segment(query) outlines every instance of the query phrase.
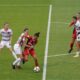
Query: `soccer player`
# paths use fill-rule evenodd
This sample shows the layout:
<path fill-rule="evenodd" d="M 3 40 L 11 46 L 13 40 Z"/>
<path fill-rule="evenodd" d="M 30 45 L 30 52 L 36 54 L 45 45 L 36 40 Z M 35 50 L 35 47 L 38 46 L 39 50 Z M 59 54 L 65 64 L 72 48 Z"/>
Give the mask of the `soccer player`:
<path fill-rule="evenodd" d="M 11 45 L 12 37 L 13 33 L 11 29 L 9 29 L 9 24 L 8 23 L 4 23 L 3 28 L 4 29 L 0 29 L 0 34 L 2 37 L 2 39 L 0 43 L 0 52 L 1 50 L 5 45 L 7 47 L 13 55 L 16 60 L 17 58 L 17 57 L 12 49 Z"/>
<path fill-rule="evenodd" d="M 23 32 L 18 39 L 15 45 L 14 46 L 14 50 L 18 58 L 13 62 L 12 67 L 14 70 L 17 66 L 17 68 L 21 68 L 20 64 L 22 59 L 23 59 L 22 52 L 21 46 L 22 48 L 26 43 L 26 38 L 30 37 L 29 36 L 28 32 L 28 28 L 25 28 Z"/>
<path fill-rule="evenodd" d="M 76 31 L 76 43 L 77 51 L 75 56 L 73 57 L 79 57 L 80 51 L 80 19 L 77 20 L 77 17 L 75 15 L 73 18 L 75 22 L 74 26 Z"/>
<path fill-rule="evenodd" d="M 38 40 L 40 33 L 40 32 L 36 33 L 33 35 L 35 36 L 31 36 L 29 37 L 24 50 L 23 52 L 24 60 L 27 61 L 28 61 L 28 57 L 30 54 L 33 58 L 35 63 L 35 67 L 39 67 L 39 65 L 36 53 L 34 48 L 38 41 Z"/>
<path fill-rule="evenodd" d="M 74 44 L 76 39 L 76 32 L 75 27 L 74 27 L 72 35 L 72 38 L 70 44 L 70 48 L 68 52 L 68 54 L 69 52 L 70 54 L 73 49 Z M 69 26 L 69 27 L 74 26 L 75 22 L 75 20 L 73 18 Z M 80 12 L 79 13 L 78 12 L 76 16 L 77 18 L 78 21 L 80 18 Z"/>

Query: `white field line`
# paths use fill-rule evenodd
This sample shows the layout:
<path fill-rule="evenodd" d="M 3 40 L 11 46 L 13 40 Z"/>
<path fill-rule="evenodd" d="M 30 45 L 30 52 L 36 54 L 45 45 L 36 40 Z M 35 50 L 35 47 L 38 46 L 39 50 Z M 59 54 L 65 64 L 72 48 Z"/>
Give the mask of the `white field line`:
<path fill-rule="evenodd" d="M 67 22 L 50 22 L 54 24 L 54 23 L 57 24 L 70 24 Z"/>
<path fill-rule="evenodd" d="M 48 7 L 48 5 L 47 4 L 43 5 L 45 4 L 28 4 L 24 5 L 26 4 L 21 5 L 17 4 L 11 4 L 13 5 L 9 4 L 0 4 L 1 7 Z"/>
<path fill-rule="evenodd" d="M 48 56 L 48 58 L 55 57 L 63 56 L 67 56 L 72 54 L 76 54 L 76 52 L 70 54 L 68 53 L 62 54 L 52 55 Z"/>
<path fill-rule="evenodd" d="M 46 80 L 46 75 L 47 63 L 48 52 L 49 40 L 49 36 L 51 23 L 51 17 L 52 9 L 52 5 L 49 6 L 49 10 L 48 23 L 47 29 L 46 40 L 45 53 L 44 60 L 43 73 L 42 80 Z"/>

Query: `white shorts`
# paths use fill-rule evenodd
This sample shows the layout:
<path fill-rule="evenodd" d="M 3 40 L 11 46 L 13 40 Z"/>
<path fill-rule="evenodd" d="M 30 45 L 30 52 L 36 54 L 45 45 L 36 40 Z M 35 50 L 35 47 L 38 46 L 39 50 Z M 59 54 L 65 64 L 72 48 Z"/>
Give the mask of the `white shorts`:
<path fill-rule="evenodd" d="M 77 36 L 77 41 L 80 41 L 80 34 L 78 35 Z"/>
<path fill-rule="evenodd" d="M 11 46 L 10 41 L 1 41 L 0 44 L 0 48 L 3 48 L 5 45 L 7 48 L 11 48 Z"/>
<path fill-rule="evenodd" d="M 15 44 L 14 47 L 14 52 L 17 54 L 22 54 L 21 46 L 19 44 Z"/>

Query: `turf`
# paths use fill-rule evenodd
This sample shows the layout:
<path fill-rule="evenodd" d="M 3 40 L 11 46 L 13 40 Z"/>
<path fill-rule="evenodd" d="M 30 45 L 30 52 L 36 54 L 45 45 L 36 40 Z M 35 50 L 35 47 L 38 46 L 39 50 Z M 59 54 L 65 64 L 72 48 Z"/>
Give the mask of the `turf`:
<path fill-rule="evenodd" d="M 1 26 L 0 28 L 2 28 L 2 26 L 4 22 L 8 22 L 10 24 L 10 28 L 14 29 L 13 30 L 13 34 L 14 32 L 13 37 L 12 44 L 13 46 L 25 26 L 28 26 L 29 30 L 29 34 L 32 35 L 36 32 L 41 32 L 41 35 L 38 43 L 35 49 L 36 49 L 36 51 L 38 58 L 41 70 L 39 73 L 34 73 L 33 70 L 34 66 L 34 62 L 32 58 L 33 57 L 29 57 L 29 61 L 26 64 L 22 65 L 23 70 L 13 70 L 11 66 L 11 65 L 14 60 L 13 56 L 11 54 L 8 49 L 4 48 L 0 53 L 0 80 L 41 80 L 42 78 L 42 73 L 43 63 L 44 53 L 45 45 L 46 31 L 47 27 L 48 13 L 48 7 L 50 3 L 50 1 L 48 0 L 33 0 L 35 1 L 31 0 L 0 0 L 0 26 Z"/>
<path fill-rule="evenodd" d="M 69 43 L 71 39 L 72 31 L 73 29 L 66 28 L 68 27 L 68 23 L 71 21 L 71 17 L 74 15 L 76 15 L 76 13 L 80 11 L 80 4 L 79 6 L 80 1 L 78 0 L 56 0 L 52 3 L 54 4 L 53 7 L 51 26 L 50 37 L 49 50 L 49 54 L 48 54 L 49 56 L 53 55 L 68 54 L 67 52 L 68 52 L 69 47 Z M 80 58 L 73 58 L 73 55 L 68 55 L 66 56 L 62 56 L 52 57 L 48 58 L 47 74 L 47 79 L 45 80 L 79 80 L 80 78 L 80 70 L 79 72 L 80 68 Z M 74 48 L 73 52 L 75 53 L 76 49 L 75 45 Z"/>
<path fill-rule="evenodd" d="M 10 24 L 10 28 L 12 28 L 14 33 L 13 36 L 12 44 L 13 46 L 15 42 L 25 26 L 27 25 L 29 29 L 29 32 L 32 36 L 35 32 L 40 31 L 41 33 L 41 37 L 40 35 L 39 41 L 35 49 L 36 49 L 36 51 L 41 69 L 42 70 L 38 73 L 34 73 L 33 71 L 34 63 L 33 59 L 29 56 L 29 60 L 26 64 L 22 65 L 23 69 L 21 70 L 13 70 L 11 66 L 11 65 L 14 60 L 13 56 L 12 56 L 8 50 L 9 49 L 4 48 L 0 53 L 0 80 L 42 80 L 42 75 L 43 69 L 42 71 L 43 65 L 44 53 L 45 47 L 46 33 L 47 29 L 48 13 L 49 5 L 51 4 L 53 5 L 52 12 L 51 28 L 50 35 L 49 48 L 49 52 L 48 56 L 55 55 L 63 54 L 67 54 L 67 52 L 69 48 L 69 42 L 71 39 L 72 29 L 68 29 L 68 24 L 64 24 L 67 23 L 69 23 L 71 21 L 71 17 L 76 14 L 76 13 L 80 11 L 79 6 L 80 8 L 79 2 L 80 4 L 80 0 L 0 0 L 0 27 L 1 29 L 4 22 L 9 22 Z M 80 58 L 73 58 L 73 55 L 67 55 L 69 56 L 64 56 L 52 57 L 48 58 L 47 73 L 47 75 L 46 80 L 80 80 L 80 70 Z M 76 50 L 75 45 L 74 48 L 73 52 L 77 51 Z"/>

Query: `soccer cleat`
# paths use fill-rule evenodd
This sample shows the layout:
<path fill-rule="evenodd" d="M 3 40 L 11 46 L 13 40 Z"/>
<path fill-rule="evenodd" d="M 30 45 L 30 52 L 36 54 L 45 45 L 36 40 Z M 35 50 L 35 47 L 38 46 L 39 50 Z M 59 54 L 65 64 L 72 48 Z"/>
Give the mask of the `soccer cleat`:
<path fill-rule="evenodd" d="M 22 63 L 25 64 L 25 60 L 23 59 L 22 58 Z"/>
<path fill-rule="evenodd" d="M 72 56 L 76 58 L 80 56 L 78 55 L 74 55 L 76 56 Z"/>
<path fill-rule="evenodd" d="M 71 49 L 69 49 L 68 53 L 71 53 L 73 49 L 72 47 Z"/>
<path fill-rule="evenodd" d="M 17 67 L 14 65 L 12 65 L 12 68 L 15 69 Z"/>

